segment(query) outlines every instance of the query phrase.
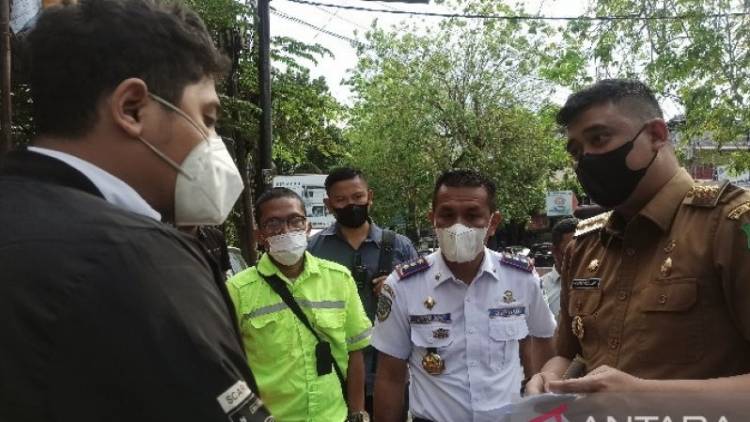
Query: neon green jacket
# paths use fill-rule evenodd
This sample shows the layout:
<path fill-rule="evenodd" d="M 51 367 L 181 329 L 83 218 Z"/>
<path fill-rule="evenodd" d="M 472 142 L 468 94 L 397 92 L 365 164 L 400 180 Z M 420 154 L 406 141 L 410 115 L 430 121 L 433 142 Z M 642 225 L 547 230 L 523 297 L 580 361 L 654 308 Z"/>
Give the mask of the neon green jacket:
<path fill-rule="evenodd" d="M 338 264 L 317 258 L 305 252 L 305 269 L 296 280 L 292 283 L 281 273 L 267 255 L 263 256 L 257 265 L 238 274 L 228 281 L 228 289 L 234 303 L 240 325 L 247 357 L 259 388 L 261 397 L 278 422 L 310 421 L 338 422 L 346 419 L 348 411 L 342 396 L 340 383 L 334 371 L 324 376 L 317 376 L 315 356 L 316 339 L 265 281 L 261 279 L 258 272 L 267 275 L 275 274 L 287 283 L 291 292 L 319 334 L 330 342 L 333 355 L 345 376 L 348 368 L 348 353 L 366 347 L 370 343 L 371 324 L 365 313 L 349 270 Z"/>

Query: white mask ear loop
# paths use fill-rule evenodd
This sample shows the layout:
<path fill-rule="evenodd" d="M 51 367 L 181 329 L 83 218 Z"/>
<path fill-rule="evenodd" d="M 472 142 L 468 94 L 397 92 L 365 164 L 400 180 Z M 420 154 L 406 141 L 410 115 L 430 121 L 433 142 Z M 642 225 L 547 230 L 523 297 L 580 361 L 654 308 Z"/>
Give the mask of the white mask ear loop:
<path fill-rule="evenodd" d="M 141 141 L 144 144 L 156 154 L 165 161 L 171 166 L 178 172 L 187 178 L 192 181 L 194 176 L 189 175 L 182 169 L 180 165 L 166 155 L 155 147 L 149 142 L 140 136 L 137 136 L 137 139 Z"/>
<path fill-rule="evenodd" d="M 153 99 L 158 102 L 162 105 L 177 113 L 187 120 L 206 140 L 209 136 L 195 121 L 182 110 L 174 105 L 168 101 L 154 94 L 150 93 L 148 95 Z"/>

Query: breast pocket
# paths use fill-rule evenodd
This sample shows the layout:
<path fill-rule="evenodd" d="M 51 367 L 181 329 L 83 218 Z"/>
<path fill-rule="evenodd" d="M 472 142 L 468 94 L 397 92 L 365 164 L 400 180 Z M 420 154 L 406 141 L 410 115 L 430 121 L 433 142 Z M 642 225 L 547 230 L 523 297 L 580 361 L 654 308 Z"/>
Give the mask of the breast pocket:
<path fill-rule="evenodd" d="M 511 363 L 515 357 L 519 356 L 519 341 L 528 336 L 528 328 L 525 317 L 519 316 L 517 317 L 506 317 L 490 318 L 489 325 L 489 337 L 487 358 L 489 366 L 493 369 L 497 370 L 505 367 Z"/>
<path fill-rule="evenodd" d="M 598 323 L 599 311 L 602 293 L 600 289 L 582 290 L 576 290 L 572 289 L 569 293 L 568 314 L 572 318 L 571 325 L 574 335 L 578 338 L 585 356 L 591 356 L 598 351 L 602 337 L 599 332 L 600 328 Z M 580 324 L 575 322 L 577 318 L 580 318 Z"/>
<path fill-rule="evenodd" d="M 453 342 L 452 324 L 438 323 L 440 324 L 414 325 L 411 326 L 411 340 L 413 344 L 418 351 L 420 356 L 425 354 L 427 348 L 436 348 L 438 355 L 445 351 Z"/>
<path fill-rule="evenodd" d="M 325 336 L 330 341 L 335 344 L 340 345 L 345 343 L 346 335 L 344 326 L 345 324 L 346 312 L 342 309 L 313 309 L 313 313 L 315 322 L 315 326 L 319 333 Z"/>
<path fill-rule="evenodd" d="M 639 330 L 639 343 L 642 348 L 641 358 L 644 362 L 657 363 L 688 363 L 698 361 L 703 355 L 705 346 L 702 334 L 702 311 L 698 303 L 698 279 L 690 278 L 665 281 L 653 281 L 642 291 L 641 310 L 641 322 Z"/>
<path fill-rule="evenodd" d="M 284 324 L 287 320 L 287 316 L 280 311 L 270 314 L 256 316 L 251 313 L 243 317 L 241 323 L 241 329 L 243 338 L 248 342 L 252 344 L 258 345 L 258 347 L 247 347 L 249 355 L 262 359 L 267 358 L 275 359 L 279 350 L 289 350 L 291 347 L 291 339 L 290 335 L 289 324 Z"/>

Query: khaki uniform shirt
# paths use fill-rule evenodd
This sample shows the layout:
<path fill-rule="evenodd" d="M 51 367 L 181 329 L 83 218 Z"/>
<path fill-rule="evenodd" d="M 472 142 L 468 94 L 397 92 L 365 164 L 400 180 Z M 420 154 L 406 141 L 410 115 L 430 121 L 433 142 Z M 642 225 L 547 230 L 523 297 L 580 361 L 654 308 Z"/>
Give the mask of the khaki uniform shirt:
<path fill-rule="evenodd" d="M 750 192 L 731 185 L 698 186 L 685 170 L 681 169 L 631 221 L 627 222 L 617 213 L 607 213 L 581 222 L 564 261 L 560 321 L 558 337 L 558 354 L 570 358 L 579 353 L 587 362 L 587 371 L 606 364 L 639 377 L 654 379 L 702 379 L 750 373 Z"/>

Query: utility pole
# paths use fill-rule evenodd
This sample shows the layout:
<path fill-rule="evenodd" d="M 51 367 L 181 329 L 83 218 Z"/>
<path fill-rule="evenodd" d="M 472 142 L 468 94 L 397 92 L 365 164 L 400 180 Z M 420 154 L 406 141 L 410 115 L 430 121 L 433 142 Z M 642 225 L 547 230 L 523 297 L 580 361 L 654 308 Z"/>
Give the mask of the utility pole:
<path fill-rule="evenodd" d="M 260 123 L 259 150 L 259 162 L 256 186 L 258 187 L 258 192 L 262 192 L 270 187 L 273 175 L 272 148 L 272 110 L 271 87 L 270 41 L 270 0 L 257 0 L 259 43 L 259 56 L 258 65 L 260 92 L 259 101 L 262 112 Z"/>
<path fill-rule="evenodd" d="M 239 245 L 245 259 L 250 265 L 256 265 L 258 254 L 255 240 L 255 234 L 253 208 L 253 183 L 254 175 L 250 175 L 248 169 L 248 143 L 241 132 L 235 128 L 232 132 L 237 167 L 241 173 L 245 187 L 240 198 L 240 218 L 235 221 Z M 226 32 L 224 41 L 225 51 L 231 56 L 231 70 L 227 85 L 227 96 L 235 100 L 239 95 L 239 65 L 242 46 L 242 37 L 237 28 L 234 27 Z M 236 107 L 232 107 L 231 116 L 233 122 L 238 122 L 240 118 Z"/>
<path fill-rule="evenodd" d="M 257 0 L 257 18 L 259 38 L 259 52 L 258 68 L 260 91 L 259 105 L 262 111 L 260 125 L 259 148 L 259 164 L 256 177 L 256 184 L 259 193 L 270 187 L 274 172 L 272 158 L 272 110 L 271 87 L 270 40 L 270 0 Z M 429 3 L 429 0 L 382 0 L 389 2 L 412 3 Z"/>
<path fill-rule="evenodd" d="M 10 0 L 0 0 L 0 61 L 2 65 L 0 69 L 0 89 L 2 96 L 0 103 L 1 110 L 0 121 L 1 136 L 0 137 L 0 157 L 6 154 L 11 148 L 11 118 L 12 114 L 11 105 L 11 45 L 10 22 Z"/>

